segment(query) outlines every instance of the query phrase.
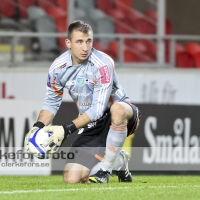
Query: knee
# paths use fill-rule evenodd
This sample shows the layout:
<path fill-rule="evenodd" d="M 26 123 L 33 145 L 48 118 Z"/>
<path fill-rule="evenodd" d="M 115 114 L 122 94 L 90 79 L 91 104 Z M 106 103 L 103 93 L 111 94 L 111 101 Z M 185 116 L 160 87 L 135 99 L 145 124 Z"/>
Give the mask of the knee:
<path fill-rule="evenodd" d="M 65 183 L 72 184 L 79 183 L 80 181 L 81 180 L 77 177 L 68 172 L 64 172 L 63 179 Z"/>
<path fill-rule="evenodd" d="M 123 106 L 124 105 L 119 102 L 116 103 L 114 103 L 111 107 L 110 111 L 112 116 L 117 116 L 124 117 L 125 115 L 125 107 Z"/>
<path fill-rule="evenodd" d="M 120 102 L 116 102 L 118 103 L 115 103 L 112 105 L 110 110 L 111 114 L 112 123 L 117 126 L 122 125 L 123 125 L 127 124 L 127 120 L 126 107 L 122 104 Z"/>

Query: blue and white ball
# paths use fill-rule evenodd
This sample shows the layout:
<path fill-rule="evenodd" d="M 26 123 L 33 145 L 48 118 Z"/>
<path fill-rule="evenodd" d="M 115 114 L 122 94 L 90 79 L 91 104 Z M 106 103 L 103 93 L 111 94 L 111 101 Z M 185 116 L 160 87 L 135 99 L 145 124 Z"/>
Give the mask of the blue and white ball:
<path fill-rule="evenodd" d="M 29 139 L 29 147 L 30 153 L 31 153 L 36 157 L 40 159 L 47 159 L 51 157 L 51 155 L 47 152 L 45 150 L 43 146 L 43 142 L 47 139 L 53 134 L 49 133 L 48 133 L 43 130 L 43 128 L 39 129 L 37 129 L 37 130 L 33 132 Z"/>

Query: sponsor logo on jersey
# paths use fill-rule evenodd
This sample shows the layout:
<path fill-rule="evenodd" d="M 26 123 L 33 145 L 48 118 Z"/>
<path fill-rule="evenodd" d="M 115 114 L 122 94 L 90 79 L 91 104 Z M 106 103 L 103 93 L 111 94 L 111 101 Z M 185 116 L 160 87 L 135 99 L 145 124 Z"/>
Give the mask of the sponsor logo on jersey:
<path fill-rule="evenodd" d="M 66 67 L 66 63 L 62 65 L 57 68 L 57 70 L 59 70 L 65 67 Z"/>
<path fill-rule="evenodd" d="M 50 87 L 51 87 L 51 77 L 49 73 L 48 75 L 47 82 L 47 86 Z"/>
<path fill-rule="evenodd" d="M 71 94 L 73 94 L 75 96 L 84 96 L 85 97 L 90 95 L 91 94 L 91 90 L 89 93 L 79 93 L 72 91 L 71 90 Z"/>
<path fill-rule="evenodd" d="M 79 109 L 84 110 L 88 110 L 90 106 L 81 106 L 80 104 Z"/>
<path fill-rule="evenodd" d="M 85 78 L 81 77 L 77 77 L 77 79 L 76 80 L 78 85 L 82 87 L 85 83 Z"/>
<path fill-rule="evenodd" d="M 91 104 L 91 100 L 89 98 L 88 100 L 82 103 L 81 102 L 81 106 L 87 106 Z"/>
<path fill-rule="evenodd" d="M 101 83 L 103 84 L 110 83 L 110 75 L 109 70 L 107 65 L 100 67 L 99 70 L 101 77 Z"/>

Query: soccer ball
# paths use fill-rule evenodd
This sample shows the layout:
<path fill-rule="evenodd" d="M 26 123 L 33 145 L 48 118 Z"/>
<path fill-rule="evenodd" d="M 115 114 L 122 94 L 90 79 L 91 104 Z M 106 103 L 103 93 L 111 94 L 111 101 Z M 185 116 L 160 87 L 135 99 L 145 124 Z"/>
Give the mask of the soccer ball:
<path fill-rule="evenodd" d="M 46 152 L 43 146 L 43 142 L 47 139 L 53 134 L 49 133 L 48 133 L 43 130 L 43 128 L 39 129 L 37 129 L 37 130 L 33 132 L 29 139 L 29 147 L 30 153 L 31 153 L 36 157 L 40 159 L 47 159 L 51 157 L 50 153 Z"/>

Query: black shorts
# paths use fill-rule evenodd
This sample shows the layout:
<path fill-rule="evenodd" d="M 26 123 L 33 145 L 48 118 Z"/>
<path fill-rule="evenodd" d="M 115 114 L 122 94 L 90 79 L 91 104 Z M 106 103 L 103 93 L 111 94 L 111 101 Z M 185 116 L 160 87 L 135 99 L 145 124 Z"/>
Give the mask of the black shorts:
<path fill-rule="evenodd" d="M 70 152 L 73 152 L 75 156 L 74 159 L 67 160 L 67 163 L 77 163 L 82 165 L 90 169 L 103 158 L 103 157 L 105 153 L 105 149 L 107 136 L 111 123 L 111 116 L 110 109 L 107 109 L 102 117 L 96 121 L 90 123 L 86 126 L 83 128 L 79 130 L 77 137 L 73 143 L 71 149 L 70 147 Z M 140 112 L 136 106 L 130 103 L 131 104 L 127 103 L 132 107 L 134 115 L 128 122 L 127 127 L 128 131 L 127 132 L 127 136 L 133 134 L 138 127 L 141 116 Z"/>

